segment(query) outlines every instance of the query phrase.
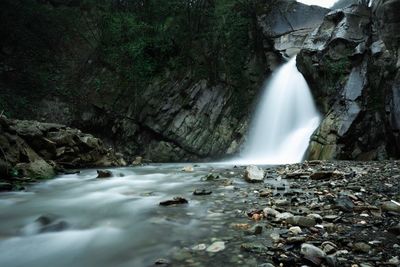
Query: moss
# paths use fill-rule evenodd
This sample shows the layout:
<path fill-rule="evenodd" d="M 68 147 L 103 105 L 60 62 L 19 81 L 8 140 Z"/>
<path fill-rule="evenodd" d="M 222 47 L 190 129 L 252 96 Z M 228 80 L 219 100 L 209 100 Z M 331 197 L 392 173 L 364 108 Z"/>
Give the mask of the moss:
<path fill-rule="evenodd" d="M 346 57 L 344 57 L 337 60 L 326 59 L 324 62 L 324 69 L 326 80 L 328 83 L 329 87 L 334 87 L 338 84 L 340 84 L 344 82 L 347 78 L 351 67 L 351 63 L 350 60 Z"/>

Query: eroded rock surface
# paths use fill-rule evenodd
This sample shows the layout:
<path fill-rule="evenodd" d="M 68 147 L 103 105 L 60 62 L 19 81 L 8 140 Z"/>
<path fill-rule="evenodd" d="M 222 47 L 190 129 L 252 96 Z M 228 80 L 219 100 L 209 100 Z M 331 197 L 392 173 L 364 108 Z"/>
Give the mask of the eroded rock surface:
<path fill-rule="evenodd" d="M 310 85 L 320 110 L 324 115 L 324 119 L 319 127 L 312 137 L 309 153 L 309 159 L 354 159 L 365 160 L 382 159 L 399 155 L 400 149 L 398 137 L 398 92 L 399 68 L 398 59 L 399 33 L 399 27 L 395 27 L 397 20 L 392 15 L 393 9 L 400 1 L 374 1 L 372 8 L 362 5 L 352 5 L 346 8 L 333 11 L 326 15 L 323 23 L 306 39 L 303 49 L 298 56 L 297 65 Z"/>
<path fill-rule="evenodd" d="M 50 178 L 54 176 L 57 171 L 62 171 L 66 169 L 77 168 L 100 166 L 113 166 L 124 165 L 123 159 L 114 155 L 113 152 L 105 147 L 100 139 L 96 138 L 89 134 L 84 134 L 79 130 L 70 128 L 63 125 L 50 123 L 41 123 L 36 121 L 18 120 L 8 119 L 4 117 L 0 117 L 0 144 L 1 150 L 0 154 L 1 170 L 1 178 L 15 180 L 27 178 L 33 179 Z"/>

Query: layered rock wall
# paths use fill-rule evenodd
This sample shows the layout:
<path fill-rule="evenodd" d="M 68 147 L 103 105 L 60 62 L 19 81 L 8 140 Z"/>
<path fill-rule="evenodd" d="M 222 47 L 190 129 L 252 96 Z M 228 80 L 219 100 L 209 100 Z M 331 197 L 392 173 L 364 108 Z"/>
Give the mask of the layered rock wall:
<path fill-rule="evenodd" d="M 372 8 L 362 5 L 355 5 L 328 13 L 325 17 L 324 21 L 306 40 L 304 46 L 298 57 L 298 66 L 310 85 L 324 119 L 312 137 L 308 156 L 312 159 L 350 159 L 371 160 L 399 156 L 397 117 L 399 101 L 397 97 L 399 69 L 398 61 L 399 33 L 396 26 L 397 17 L 393 15 L 393 9 L 400 1 L 377 1 Z"/>

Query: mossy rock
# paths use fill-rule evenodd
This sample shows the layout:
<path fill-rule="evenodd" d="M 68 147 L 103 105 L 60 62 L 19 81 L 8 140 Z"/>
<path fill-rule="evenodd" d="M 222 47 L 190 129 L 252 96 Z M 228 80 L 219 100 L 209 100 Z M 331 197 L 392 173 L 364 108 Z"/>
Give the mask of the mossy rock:
<path fill-rule="evenodd" d="M 20 163 L 15 166 L 15 168 L 18 172 L 18 174 L 23 176 L 28 177 L 35 179 L 49 179 L 54 177 L 55 175 L 55 171 L 53 167 L 45 161 L 41 159 L 39 159 L 29 163 Z"/>

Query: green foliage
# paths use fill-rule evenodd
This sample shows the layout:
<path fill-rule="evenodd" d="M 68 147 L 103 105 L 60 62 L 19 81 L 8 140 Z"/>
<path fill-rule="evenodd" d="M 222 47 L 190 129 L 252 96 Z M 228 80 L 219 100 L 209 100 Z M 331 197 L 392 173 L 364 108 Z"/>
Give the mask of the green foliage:
<path fill-rule="evenodd" d="M 342 57 L 341 59 L 335 60 L 325 58 L 323 69 L 325 74 L 324 77 L 325 77 L 324 81 L 331 90 L 335 90 L 335 87 L 339 84 L 343 83 L 346 79 L 351 67 L 351 63 L 349 59 L 346 57 Z"/>
<path fill-rule="evenodd" d="M 212 84 L 224 83 L 234 91 L 233 95 L 239 111 L 249 101 L 247 92 L 250 86 L 249 78 L 245 75 L 244 68 L 249 59 L 249 51 L 255 50 L 257 30 L 256 14 L 262 10 L 260 6 L 261 0 L 171 0 L 167 1 L 155 0 L 80 0 L 62 1 L 4 0 L 0 3 L 0 32 L 1 38 L 0 49 L 9 49 L 11 53 L 3 55 L 0 51 L 0 62 L 12 67 L 18 75 L 6 75 L 5 83 L 13 85 L 12 92 L 24 100 L 24 96 L 40 99 L 49 94 L 60 94 L 73 96 L 79 94 L 86 74 L 81 71 L 90 72 L 97 77 L 86 79 L 89 90 L 100 92 L 114 88 L 137 101 L 146 86 L 167 71 L 173 72 L 178 79 L 189 74 L 193 80 L 206 79 Z M 95 58 L 95 66 L 88 68 L 82 67 L 89 58 Z M 86 56 L 85 52 L 93 53 Z"/>
<path fill-rule="evenodd" d="M 249 58 L 249 51 L 255 45 L 250 33 L 257 30 L 253 22 L 257 8 L 256 1 L 243 1 L 225 0 L 207 1 L 203 0 L 193 1 L 180 0 L 164 1 L 150 0 L 146 1 L 132 0 L 115 6 L 102 16 L 100 25 L 101 35 L 100 56 L 104 62 L 118 73 L 126 83 L 126 90 L 130 91 L 132 95 L 138 96 L 154 77 L 168 69 L 185 76 L 188 72 L 194 80 L 205 79 L 212 83 L 226 83 L 233 89 L 238 108 L 243 110 L 250 82 L 244 73 L 244 67 Z"/>

